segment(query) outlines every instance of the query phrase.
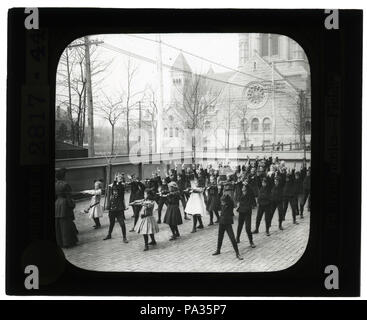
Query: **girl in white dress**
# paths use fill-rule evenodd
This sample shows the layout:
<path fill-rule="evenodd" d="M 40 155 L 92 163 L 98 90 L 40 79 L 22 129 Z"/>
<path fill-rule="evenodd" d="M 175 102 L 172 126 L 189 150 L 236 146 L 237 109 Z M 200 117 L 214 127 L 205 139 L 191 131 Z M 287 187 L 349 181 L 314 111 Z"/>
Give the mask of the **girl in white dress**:
<path fill-rule="evenodd" d="M 196 232 L 196 226 L 198 221 L 199 223 L 198 229 L 202 229 L 203 228 L 202 217 L 206 212 L 206 207 L 203 194 L 205 190 L 204 188 L 200 187 L 198 187 L 198 183 L 197 179 L 194 179 L 191 183 L 190 196 L 186 205 L 185 210 L 186 213 L 193 216 L 193 228 L 191 232 L 192 233 Z"/>
<path fill-rule="evenodd" d="M 89 214 L 89 218 L 93 219 L 95 223 L 94 228 L 95 229 L 97 229 L 101 227 L 100 223 L 99 218 L 103 216 L 103 211 L 101 207 L 100 203 L 102 192 L 102 182 L 100 181 L 95 181 L 94 186 L 94 190 L 87 190 L 81 191 L 81 193 L 88 194 L 92 195 L 92 196 L 89 207 L 84 210 L 84 212 Z"/>

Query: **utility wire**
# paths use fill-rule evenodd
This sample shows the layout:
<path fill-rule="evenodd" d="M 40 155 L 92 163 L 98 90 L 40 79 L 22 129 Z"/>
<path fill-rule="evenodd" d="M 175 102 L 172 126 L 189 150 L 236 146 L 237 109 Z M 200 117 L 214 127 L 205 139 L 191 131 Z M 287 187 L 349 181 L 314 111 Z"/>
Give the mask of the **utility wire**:
<path fill-rule="evenodd" d="M 104 43 L 98 45 L 105 48 L 134 58 L 140 60 L 156 65 L 157 61 L 154 59 L 138 54 L 122 49 L 104 42 Z M 242 85 L 238 83 L 231 82 L 219 79 L 213 78 L 207 75 L 198 75 L 201 77 L 205 79 L 222 83 L 227 85 L 231 85 L 239 87 L 246 89 L 251 87 L 251 85 Z M 194 73 L 180 68 L 163 63 L 162 62 L 162 66 L 169 69 L 178 71 L 189 74 L 193 74 Z M 275 90 L 275 93 L 282 93 L 290 96 L 294 96 L 288 92 L 277 90 Z M 266 91 L 271 92 L 274 90 L 272 89 L 265 88 Z M 267 82 L 271 82 L 271 80 L 267 80 L 263 79 L 262 80 Z"/>

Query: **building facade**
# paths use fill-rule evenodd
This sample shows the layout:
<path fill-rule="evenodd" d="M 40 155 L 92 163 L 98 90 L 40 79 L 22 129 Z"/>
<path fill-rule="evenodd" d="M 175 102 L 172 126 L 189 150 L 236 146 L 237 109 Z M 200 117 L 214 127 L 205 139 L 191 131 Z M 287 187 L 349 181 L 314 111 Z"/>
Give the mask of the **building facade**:
<path fill-rule="evenodd" d="M 171 79 L 170 102 L 163 116 L 163 149 L 191 148 L 193 139 L 190 135 L 190 129 L 195 138 L 195 146 L 201 148 L 229 148 L 257 146 L 281 143 L 297 143 L 303 141 L 310 142 L 311 130 L 310 70 L 306 54 L 298 43 L 292 39 L 283 35 L 251 33 L 247 34 L 239 34 L 238 42 L 239 58 L 237 70 L 226 72 L 216 73 L 211 66 L 205 75 L 194 75 L 183 53 L 179 54 L 171 68 Z"/>

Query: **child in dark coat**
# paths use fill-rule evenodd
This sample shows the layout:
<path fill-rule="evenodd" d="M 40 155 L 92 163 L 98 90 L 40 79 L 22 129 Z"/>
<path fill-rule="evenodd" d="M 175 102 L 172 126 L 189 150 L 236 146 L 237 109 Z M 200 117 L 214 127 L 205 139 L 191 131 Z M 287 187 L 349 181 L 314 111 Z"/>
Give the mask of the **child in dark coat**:
<path fill-rule="evenodd" d="M 218 212 L 220 209 L 220 201 L 219 190 L 216 182 L 216 178 L 212 175 L 211 177 L 210 175 L 210 183 L 207 188 L 208 197 L 207 198 L 207 211 L 209 212 L 210 220 L 209 226 L 214 224 L 213 219 L 213 218 L 214 213 L 217 219 L 215 222 L 216 223 L 220 222 L 219 221 L 219 216 Z"/>
<path fill-rule="evenodd" d="M 294 179 L 292 175 L 291 174 L 287 174 L 284 187 L 283 190 L 283 222 L 285 219 L 286 213 L 288 208 L 288 204 L 290 204 L 292 212 L 293 222 L 295 224 L 299 224 L 296 220 L 297 209 L 297 205 L 295 192 L 294 185 Z"/>
<path fill-rule="evenodd" d="M 242 190 L 242 194 L 239 199 L 239 206 L 237 210 L 239 213 L 238 225 L 237 230 L 237 243 L 240 243 L 240 237 L 242 230 L 244 224 L 245 224 L 245 228 L 251 247 L 256 248 L 253 242 L 253 238 L 251 230 L 251 224 L 252 208 L 256 202 L 255 197 L 252 190 L 248 184 L 248 180 L 245 180 Z"/>
<path fill-rule="evenodd" d="M 180 196 L 176 182 L 170 182 L 168 185 L 169 193 L 164 196 L 167 198 L 167 208 L 166 213 L 164 219 L 164 223 L 168 224 L 171 230 L 172 234 L 171 240 L 175 240 L 180 237 L 180 234 L 177 226 L 183 224 L 181 214 L 179 207 Z"/>
<path fill-rule="evenodd" d="M 256 221 L 256 227 L 254 231 L 253 230 L 253 234 L 255 234 L 259 233 L 259 227 L 263 216 L 265 212 L 265 215 L 266 235 L 270 237 L 270 233 L 269 231 L 271 224 L 271 218 L 272 214 L 271 205 L 271 190 L 270 190 L 268 182 L 266 178 L 265 177 L 262 181 L 262 186 L 259 191 L 258 198 L 258 207 Z"/>
<path fill-rule="evenodd" d="M 112 238 L 112 234 L 115 224 L 115 220 L 117 220 L 120 226 L 122 232 L 123 238 L 123 243 L 128 243 L 126 236 L 126 228 L 124 220 L 125 220 L 124 209 L 125 211 L 124 194 L 124 186 L 121 179 L 121 174 L 113 183 L 109 188 L 109 191 L 107 207 L 109 211 L 109 226 L 108 235 L 102 240 L 108 240 Z"/>
<path fill-rule="evenodd" d="M 310 211 L 311 195 L 310 197 L 311 181 L 311 170 L 310 166 L 307 170 L 307 172 L 303 180 L 302 193 L 302 199 L 300 207 L 301 218 L 303 218 L 304 207 L 307 200 L 308 198 L 308 211 Z"/>
<path fill-rule="evenodd" d="M 283 230 L 282 224 L 284 211 L 283 208 L 283 188 L 281 184 L 280 178 L 279 176 L 274 178 L 274 185 L 272 188 L 271 192 L 272 210 L 272 219 L 274 215 L 276 210 L 277 208 L 278 210 L 278 216 L 279 230 Z"/>
<path fill-rule="evenodd" d="M 232 226 L 233 222 L 233 216 L 234 202 L 231 197 L 227 194 L 221 198 L 221 215 L 219 221 L 218 241 L 217 246 L 217 250 L 212 255 L 219 255 L 221 248 L 225 231 L 227 233 L 231 241 L 233 247 L 236 253 L 236 257 L 240 260 L 243 260 L 242 256 L 239 253 L 238 247 L 235 238 Z"/>
<path fill-rule="evenodd" d="M 166 178 L 162 180 L 162 185 L 157 189 L 159 190 L 158 195 L 158 219 L 157 223 L 160 224 L 161 222 L 161 217 L 163 206 L 166 205 L 167 207 L 167 197 L 166 197 L 169 192 L 168 187 L 168 179 Z"/>

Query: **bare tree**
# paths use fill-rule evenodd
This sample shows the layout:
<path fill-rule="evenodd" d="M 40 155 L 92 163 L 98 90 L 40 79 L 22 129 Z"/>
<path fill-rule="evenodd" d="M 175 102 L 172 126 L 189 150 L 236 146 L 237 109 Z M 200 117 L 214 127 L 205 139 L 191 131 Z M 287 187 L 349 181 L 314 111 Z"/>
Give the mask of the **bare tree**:
<path fill-rule="evenodd" d="M 212 117 L 210 111 L 217 104 L 221 91 L 215 90 L 213 84 L 202 75 L 198 74 L 189 74 L 192 76 L 184 84 L 183 86 L 175 86 L 183 100 L 178 101 L 177 98 L 174 102 L 177 114 L 180 116 L 186 127 L 192 131 L 191 143 L 193 155 L 193 162 L 195 162 L 196 157 L 197 139 L 196 134 L 197 136 L 196 130 L 204 128 L 205 120 Z"/>
<path fill-rule="evenodd" d="M 126 137 L 127 153 L 130 154 L 130 135 L 132 127 L 131 122 L 131 113 L 137 109 L 138 101 L 137 97 L 145 91 L 135 91 L 134 87 L 136 78 L 139 68 L 129 57 L 125 66 L 126 72 L 126 86 L 123 91 L 124 101 L 123 107 L 125 116 L 126 126 Z"/>
<path fill-rule="evenodd" d="M 225 132 L 225 148 L 229 150 L 230 143 L 230 139 L 231 129 L 235 129 L 235 125 L 238 125 L 238 121 L 240 109 L 240 105 L 237 100 L 231 96 L 231 89 L 229 85 L 228 84 L 228 89 L 226 97 L 223 97 L 221 104 L 221 109 L 223 110 L 221 113 L 221 118 L 222 116 L 221 122 Z"/>
<path fill-rule="evenodd" d="M 114 155 L 114 149 L 115 127 L 117 122 L 124 112 L 124 110 L 122 107 L 122 101 L 120 100 L 114 101 L 111 99 L 106 95 L 105 94 L 105 99 L 100 104 L 97 108 L 97 112 L 98 110 L 103 118 L 108 121 L 111 127 L 111 155 Z"/>
<path fill-rule="evenodd" d="M 247 145 L 247 133 L 249 125 L 247 121 L 248 108 L 247 104 L 237 104 L 237 108 L 236 106 L 238 118 L 240 119 L 241 126 L 241 130 L 243 135 L 244 142 L 244 146 L 246 149 Z"/>
<path fill-rule="evenodd" d="M 157 134 L 158 112 L 157 99 L 155 91 L 150 87 L 146 87 L 148 88 L 145 90 L 143 99 L 146 103 L 145 104 L 144 109 L 146 113 L 149 117 L 148 123 L 145 123 L 149 126 L 151 126 L 152 134 L 152 139 L 154 142 L 154 150 L 156 153 L 157 149 Z"/>
<path fill-rule="evenodd" d="M 61 106 L 66 105 L 68 119 L 70 124 L 71 138 L 71 143 L 82 146 L 84 141 L 85 124 L 86 116 L 86 88 L 85 65 L 85 53 L 82 39 L 77 39 L 68 47 L 67 47 L 60 58 L 57 75 L 56 105 Z M 93 86 L 97 92 L 104 78 L 108 73 L 108 67 L 112 62 L 100 59 L 96 46 L 92 46 L 90 51 L 91 59 L 91 74 L 93 78 Z"/>
<path fill-rule="evenodd" d="M 310 117 L 310 108 L 307 102 L 307 96 L 304 90 L 300 90 L 297 95 L 297 96 L 293 98 L 294 102 L 288 109 L 291 116 L 281 116 L 286 122 L 289 126 L 293 127 L 295 133 L 298 137 L 298 140 L 300 144 L 305 146 L 306 140 L 306 125 L 307 121 Z"/>

